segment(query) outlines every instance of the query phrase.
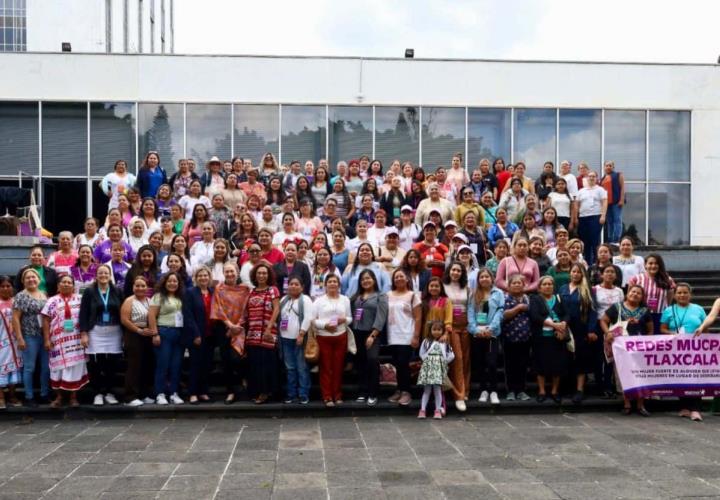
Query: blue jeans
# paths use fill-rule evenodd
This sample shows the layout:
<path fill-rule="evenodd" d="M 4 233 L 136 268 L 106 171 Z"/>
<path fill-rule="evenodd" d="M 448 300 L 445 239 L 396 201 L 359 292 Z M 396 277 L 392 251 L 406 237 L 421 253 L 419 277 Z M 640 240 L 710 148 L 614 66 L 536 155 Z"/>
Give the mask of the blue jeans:
<path fill-rule="evenodd" d="M 578 234 L 584 245 L 584 249 L 583 254 L 588 266 L 591 266 L 594 262 L 598 245 L 600 244 L 600 240 L 602 227 L 600 223 L 600 215 L 595 215 L 593 216 L 589 216 L 579 217 L 578 228 Z"/>
<path fill-rule="evenodd" d="M 297 346 L 295 339 L 288 339 L 280 337 L 283 359 L 287 374 L 287 381 L 286 394 L 288 399 L 293 399 L 297 397 L 305 398 L 309 398 L 309 392 L 311 384 L 310 373 L 305 360 L 303 346 Z"/>
<path fill-rule="evenodd" d="M 622 221 L 622 213 L 623 207 L 616 204 L 608 205 L 606 217 L 607 243 L 619 243 L 622 233 L 623 226 Z"/>
<path fill-rule="evenodd" d="M 44 341 L 42 336 L 39 335 L 35 336 L 25 336 L 26 349 L 22 351 L 23 365 L 23 381 L 26 401 L 34 399 L 33 378 L 36 366 L 39 361 L 40 369 L 40 396 L 47 398 L 50 394 L 49 381 L 50 377 L 49 360 L 49 356 L 44 347 Z"/>
<path fill-rule="evenodd" d="M 159 326 L 158 331 L 161 341 L 160 346 L 154 348 L 156 358 L 155 381 L 154 383 L 156 394 L 172 394 L 178 392 L 179 383 L 183 350 L 183 346 L 181 342 L 181 328 L 167 327 Z"/>

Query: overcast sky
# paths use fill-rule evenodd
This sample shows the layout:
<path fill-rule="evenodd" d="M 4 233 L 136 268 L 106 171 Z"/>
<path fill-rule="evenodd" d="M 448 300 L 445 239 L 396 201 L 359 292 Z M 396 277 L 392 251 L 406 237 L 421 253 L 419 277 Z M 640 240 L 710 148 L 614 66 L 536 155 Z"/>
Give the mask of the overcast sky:
<path fill-rule="evenodd" d="M 720 0 L 335 0 L 308 0 L 290 1 L 256 0 L 175 0 L 175 53 L 211 54 L 333 55 L 338 56 L 402 57 L 406 47 L 414 47 L 416 57 L 530 59 L 607 61 L 691 62 L 716 63 L 720 54 Z"/>

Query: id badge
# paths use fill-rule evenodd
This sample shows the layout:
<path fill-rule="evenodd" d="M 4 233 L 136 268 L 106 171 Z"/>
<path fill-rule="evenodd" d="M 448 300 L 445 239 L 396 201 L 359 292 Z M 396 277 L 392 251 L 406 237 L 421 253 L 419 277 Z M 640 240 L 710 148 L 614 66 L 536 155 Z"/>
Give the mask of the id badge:
<path fill-rule="evenodd" d="M 102 315 L 101 321 L 105 324 L 109 324 L 110 322 L 110 316 L 109 312 L 103 312 Z"/>
<path fill-rule="evenodd" d="M 678 333 L 681 334 L 685 334 L 687 333 L 685 328 L 686 327 L 682 326 L 678 329 Z"/>
<path fill-rule="evenodd" d="M 363 321 L 362 320 L 364 309 L 362 308 L 357 308 L 355 311 L 354 316 L 354 320 L 357 322 Z"/>
<path fill-rule="evenodd" d="M 478 244 L 476 243 L 472 243 L 468 246 L 470 246 L 473 253 L 476 254 L 477 254 L 478 250 Z"/>
<path fill-rule="evenodd" d="M 455 317 L 459 317 L 463 316 L 465 311 L 463 307 L 461 306 L 453 306 L 453 316 Z"/>
<path fill-rule="evenodd" d="M 63 330 L 66 332 L 73 332 L 74 328 L 74 323 L 72 319 L 65 319 L 63 322 Z"/>
<path fill-rule="evenodd" d="M 288 328 L 289 321 L 288 318 L 282 318 L 280 322 L 280 329 L 283 330 L 287 330 Z"/>
<path fill-rule="evenodd" d="M 332 316 L 329 321 L 328 324 L 328 326 L 337 326 L 338 324 L 338 316 Z"/>
<path fill-rule="evenodd" d="M 400 214 L 400 209 L 401 208 L 395 207 L 393 209 L 393 217 L 397 218 L 400 217 L 401 213 Z"/>
<path fill-rule="evenodd" d="M 476 320 L 478 324 L 483 325 L 487 325 L 488 313 L 482 312 L 476 314 Z"/>
<path fill-rule="evenodd" d="M 659 302 L 657 298 L 648 298 L 647 301 L 647 305 L 650 309 L 655 310 L 657 309 L 658 303 Z"/>
<path fill-rule="evenodd" d="M 182 312 L 179 311 L 175 313 L 175 327 L 178 328 L 182 328 L 183 326 L 183 317 Z"/>
<path fill-rule="evenodd" d="M 42 314 L 37 314 L 37 321 L 40 328 L 42 329 L 43 325 L 43 318 Z"/>
<path fill-rule="evenodd" d="M 287 291 L 289 282 L 289 278 L 288 277 L 284 277 L 283 280 L 283 285 L 282 287 L 283 289 L 283 293 L 284 295 Z"/>

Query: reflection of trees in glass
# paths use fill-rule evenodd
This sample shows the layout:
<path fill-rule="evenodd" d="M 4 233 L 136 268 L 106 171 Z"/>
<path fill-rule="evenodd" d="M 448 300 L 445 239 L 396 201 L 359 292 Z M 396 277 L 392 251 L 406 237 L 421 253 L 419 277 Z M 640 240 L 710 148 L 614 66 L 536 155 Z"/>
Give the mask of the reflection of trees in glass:
<path fill-rule="evenodd" d="M 172 132 L 169 120 L 169 116 L 165 106 L 160 104 L 153 119 L 153 125 L 144 133 L 144 142 L 145 150 L 142 154 L 143 158 L 146 152 L 151 150 L 158 151 L 161 157 L 162 164 L 166 166 L 175 165 L 176 162 L 172 145 Z"/>
<path fill-rule="evenodd" d="M 334 164 L 341 160 L 349 161 L 349 159 L 356 158 L 364 154 L 370 155 L 372 151 L 372 131 L 366 127 L 362 120 L 355 121 L 339 119 L 330 123 L 330 150 L 331 168 L 334 168 Z"/>
<path fill-rule="evenodd" d="M 465 152 L 465 111 L 461 108 L 438 108 L 428 107 L 423 109 L 422 139 L 423 163 L 425 167 L 433 168 L 442 165 L 448 167 L 451 163 L 452 155 L 456 152 Z"/>
<path fill-rule="evenodd" d="M 234 139 L 235 155 L 244 158 L 250 158 L 254 165 L 259 165 L 262 157 L 266 152 L 272 152 L 276 157 L 278 150 L 278 140 L 268 140 L 263 136 L 262 132 L 244 126 L 241 133 L 236 127 L 234 130 Z"/>
<path fill-rule="evenodd" d="M 112 169 L 114 162 L 119 159 L 124 159 L 132 171 L 134 169 L 135 159 L 135 138 L 134 105 L 130 103 L 91 103 L 91 172 L 95 175 L 103 175 Z"/>
<path fill-rule="evenodd" d="M 316 163 L 318 162 L 320 158 L 325 156 L 324 142 L 323 139 L 325 127 L 319 127 L 313 130 L 304 125 L 302 130 L 297 133 L 293 131 L 282 135 L 282 145 L 283 149 L 282 158 L 282 163 L 287 165 L 290 161 L 297 160 L 303 163 L 309 159 Z"/>
<path fill-rule="evenodd" d="M 643 245 L 644 243 L 640 237 L 638 230 L 635 224 L 631 224 L 627 226 L 623 223 L 622 237 L 628 237 L 632 239 L 633 245 Z"/>
<path fill-rule="evenodd" d="M 376 143 L 377 155 L 386 163 L 395 158 L 405 161 L 410 161 L 417 162 L 418 154 L 418 147 L 417 147 L 419 128 L 419 118 L 418 109 L 414 107 L 402 108 L 398 111 L 397 118 L 393 125 L 388 125 L 383 131 L 383 125 L 377 123 L 383 119 L 378 119 L 377 115 L 392 112 L 392 110 L 385 110 L 381 108 L 376 109 Z"/>

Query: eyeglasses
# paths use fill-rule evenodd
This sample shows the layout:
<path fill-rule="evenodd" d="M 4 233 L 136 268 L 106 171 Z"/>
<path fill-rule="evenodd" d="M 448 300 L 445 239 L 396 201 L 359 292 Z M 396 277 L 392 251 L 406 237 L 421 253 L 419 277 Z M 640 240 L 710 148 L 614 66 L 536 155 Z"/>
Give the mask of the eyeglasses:
<path fill-rule="evenodd" d="M 254 253 L 258 253 L 261 251 L 258 249 L 251 249 L 247 252 L 252 254 Z"/>

